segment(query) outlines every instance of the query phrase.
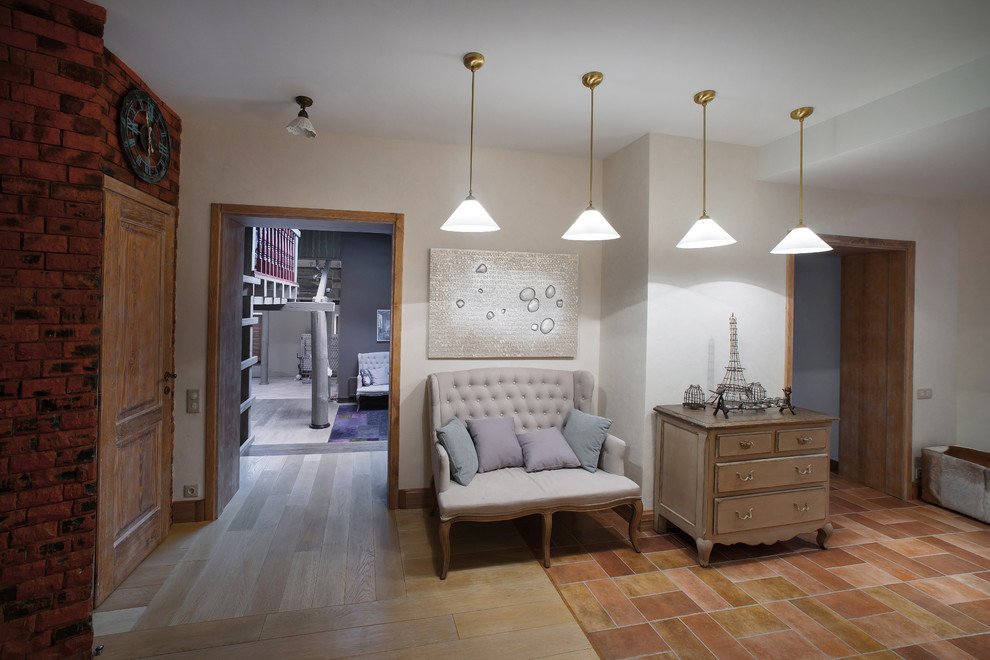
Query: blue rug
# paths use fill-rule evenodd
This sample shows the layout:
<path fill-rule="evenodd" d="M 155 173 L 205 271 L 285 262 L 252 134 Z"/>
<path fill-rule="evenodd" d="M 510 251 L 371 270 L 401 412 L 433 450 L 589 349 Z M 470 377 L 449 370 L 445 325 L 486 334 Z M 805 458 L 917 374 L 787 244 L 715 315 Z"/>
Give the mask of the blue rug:
<path fill-rule="evenodd" d="M 368 410 L 357 412 L 357 404 L 340 404 L 332 426 L 329 442 L 352 442 L 383 441 L 388 439 L 388 410 Z"/>

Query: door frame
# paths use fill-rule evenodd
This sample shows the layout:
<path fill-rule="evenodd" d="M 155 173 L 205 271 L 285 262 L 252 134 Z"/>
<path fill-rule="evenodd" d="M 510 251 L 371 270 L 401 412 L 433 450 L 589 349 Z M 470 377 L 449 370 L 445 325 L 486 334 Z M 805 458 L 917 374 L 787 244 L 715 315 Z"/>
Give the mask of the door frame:
<path fill-rule="evenodd" d="M 899 378 L 902 384 L 898 391 L 888 391 L 888 397 L 900 397 L 902 406 L 901 419 L 897 420 L 902 430 L 900 442 L 891 447 L 888 443 L 887 456 L 893 456 L 892 466 L 895 470 L 896 492 L 890 494 L 905 500 L 916 496 L 912 474 L 913 442 L 913 380 L 915 277 L 915 241 L 909 241 L 822 234 L 821 238 L 832 248 L 836 256 L 842 256 L 875 252 L 901 253 L 904 265 L 902 296 L 897 303 L 903 305 L 904 327 L 902 336 L 896 337 L 904 345 L 904 357 Z M 785 387 L 791 387 L 793 374 L 794 323 L 794 255 L 786 255 L 785 287 Z"/>
<path fill-rule="evenodd" d="M 206 418 L 205 489 L 204 493 L 206 518 L 212 521 L 218 518 L 233 492 L 222 492 L 221 454 L 231 449 L 221 443 L 239 442 L 237 435 L 224 430 L 226 425 L 234 428 L 231 417 L 239 421 L 240 409 L 229 410 L 232 401 L 240 399 L 240 377 L 228 377 L 221 355 L 223 339 L 240 335 L 242 270 L 230 273 L 232 262 L 242 263 L 244 248 L 242 230 L 247 227 L 261 226 L 319 230 L 326 231 L 325 223 L 365 223 L 388 224 L 392 226 L 391 297 L 392 332 L 390 341 L 389 426 L 387 445 L 387 500 L 389 509 L 398 508 L 400 356 L 404 214 L 392 213 L 213 203 L 211 207 L 211 233 L 208 296 L 207 367 L 204 407 Z M 226 299 L 233 288 L 239 292 L 234 300 Z"/>

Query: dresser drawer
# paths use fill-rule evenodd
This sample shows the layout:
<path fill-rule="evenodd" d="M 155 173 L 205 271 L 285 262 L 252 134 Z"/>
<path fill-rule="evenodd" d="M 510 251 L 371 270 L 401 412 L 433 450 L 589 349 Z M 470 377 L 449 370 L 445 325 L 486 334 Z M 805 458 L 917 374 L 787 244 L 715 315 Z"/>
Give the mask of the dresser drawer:
<path fill-rule="evenodd" d="M 727 493 L 770 488 L 794 488 L 827 481 L 829 466 L 829 458 L 824 454 L 784 457 L 715 464 L 716 492 Z"/>
<path fill-rule="evenodd" d="M 830 428 L 810 428 L 808 429 L 782 430 L 777 432 L 777 451 L 783 452 L 788 451 L 809 450 L 822 449 L 826 447 L 830 436 Z"/>
<path fill-rule="evenodd" d="M 718 457 L 729 457 L 764 454 L 772 452 L 772 432 L 768 432 L 733 434 L 719 434 L 716 441 Z"/>
<path fill-rule="evenodd" d="M 719 498 L 715 498 L 715 533 L 723 534 L 825 519 L 827 505 L 827 494 L 825 485 L 818 487 L 754 495 Z"/>

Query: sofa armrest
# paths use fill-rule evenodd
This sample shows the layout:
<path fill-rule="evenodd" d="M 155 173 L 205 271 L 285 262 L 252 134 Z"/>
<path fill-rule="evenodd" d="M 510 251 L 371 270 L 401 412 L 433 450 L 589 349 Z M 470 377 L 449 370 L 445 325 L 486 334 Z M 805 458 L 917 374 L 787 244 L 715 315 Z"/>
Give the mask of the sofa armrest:
<path fill-rule="evenodd" d="M 609 473 L 624 476 L 624 461 L 627 450 L 627 446 L 625 442 L 615 436 L 608 434 L 603 445 L 599 462 L 600 468 Z"/>
<path fill-rule="evenodd" d="M 445 491 L 450 485 L 450 474 L 449 457 L 443 446 L 438 442 L 431 442 L 433 449 L 432 453 L 433 473 L 435 486 L 437 493 Z"/>

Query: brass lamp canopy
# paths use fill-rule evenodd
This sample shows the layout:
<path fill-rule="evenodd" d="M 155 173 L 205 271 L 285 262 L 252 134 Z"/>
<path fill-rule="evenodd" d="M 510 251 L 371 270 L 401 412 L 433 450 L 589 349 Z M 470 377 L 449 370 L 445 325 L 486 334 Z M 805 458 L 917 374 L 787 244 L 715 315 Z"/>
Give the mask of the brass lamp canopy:
<path fill-rule="evenodd" d="M 464 55 L 462 59 L 464 66 L 471 71 L 475 72 L 483 66 L 485 62 L 485 58 L 482 54 L 475 52 L 469 52 Z"/>
<path fill-rule="evenodd" d="M 704 90 L 695 94 L 693 98 L 695 103 L 700 105 L 705 106 L 715 98 L 716 92 L 713 90 Z"/>

